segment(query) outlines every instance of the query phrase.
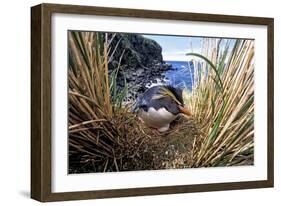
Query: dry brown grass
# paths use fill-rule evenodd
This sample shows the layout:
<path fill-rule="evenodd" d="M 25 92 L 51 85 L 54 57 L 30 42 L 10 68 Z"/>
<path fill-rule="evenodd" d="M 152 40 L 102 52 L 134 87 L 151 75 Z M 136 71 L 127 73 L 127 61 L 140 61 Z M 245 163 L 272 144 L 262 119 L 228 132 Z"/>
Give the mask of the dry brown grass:
<path fill-rule="evenodd" d="M 195 68 L 195 88 L 186 100 L 189 104 L 200 129 L 200 136 L 195 139 L 193 151 L 193 160 L 192 167 L 222 166 L 241 165 L 253 164 L 254 152 L 254 58 L 254 40 L 237 40 L 232 51 L 227 46 L 220 48 L 218 42 L 209 42 L 205 44 L 205 57 L 198 54 L 192 54 L 204 60 L 194 64 L 203 68 L 208 67 L 208 75 L 206 75 L 207 70 Z"/>

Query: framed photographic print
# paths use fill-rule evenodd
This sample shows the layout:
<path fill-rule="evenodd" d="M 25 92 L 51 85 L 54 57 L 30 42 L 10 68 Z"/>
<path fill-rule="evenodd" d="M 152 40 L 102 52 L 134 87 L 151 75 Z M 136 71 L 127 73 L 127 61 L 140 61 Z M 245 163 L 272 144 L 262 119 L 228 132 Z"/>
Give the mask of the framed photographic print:
<path fill-rule="evenodd" d="M 273 187 L 274 172 L 273 163 L 274 146 L 273 139 L 273 19 L 268 18 L 144 10 L 49 4 L 41 4 L 31 8 L 31 118 L 31 197 L 42 202 L 52 201 L 148 195 Z"/>

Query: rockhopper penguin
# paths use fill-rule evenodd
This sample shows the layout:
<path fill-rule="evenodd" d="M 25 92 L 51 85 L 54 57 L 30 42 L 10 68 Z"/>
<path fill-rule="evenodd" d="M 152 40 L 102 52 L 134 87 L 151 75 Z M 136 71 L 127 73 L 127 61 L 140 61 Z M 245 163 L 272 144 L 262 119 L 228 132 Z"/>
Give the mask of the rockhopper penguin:
<path fill-rule="evenodd" d="M 188 116 L 191 116 L 191 112 L 184 106 L 182 94 L 182 90 L 171 86 L 162 85 L 158 86 L 154 86 L 146 90 L 143 95 L 138 97 L 132 109 L 134 113 L 136 111 L 140 119 L 148 126 L 156 129 L 160 132 L 164 132 L 168 130 L 171 122 L 175 120 L 178 114 L 182 113 Z"/>

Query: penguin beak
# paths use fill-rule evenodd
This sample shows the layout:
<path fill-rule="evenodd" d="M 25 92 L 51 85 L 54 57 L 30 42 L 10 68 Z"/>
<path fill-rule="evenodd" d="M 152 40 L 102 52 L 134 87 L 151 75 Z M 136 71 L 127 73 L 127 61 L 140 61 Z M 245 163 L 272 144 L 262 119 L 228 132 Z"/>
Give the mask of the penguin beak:
<path fill-rule="evenodd" d="M 179 108 L 180 112 L 188 116 L 189 117 L 193 116 L 192 115 L 192 114 L 188 108 L 181 106 L 179 106 Z"/>

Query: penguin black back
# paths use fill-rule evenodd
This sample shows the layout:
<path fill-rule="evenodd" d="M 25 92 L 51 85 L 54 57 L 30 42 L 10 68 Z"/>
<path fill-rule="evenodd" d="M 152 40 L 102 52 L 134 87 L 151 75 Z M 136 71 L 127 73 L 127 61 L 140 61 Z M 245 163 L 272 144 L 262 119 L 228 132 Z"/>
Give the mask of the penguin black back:
<path fill-rule="evenodd" d="M 178 107 L 178 105 L 183 105 L 182 90 L 171 86 L 165 86 L 167 85 L 163 86 L 156 86 L 152 87 L 145 91 L 145 93 L 140 97 L 137 99 L 138 108 L 142 109 L 147 112 L 150 107 L 152 107 L 157 110 L 161 109 L 159 108 L 164 108 L 168 111 L 176 115 L 176 114 L 180 113 L 180 111 Z M 169 94 L 171 95 L 167 95 L 167 93 Z"/>

